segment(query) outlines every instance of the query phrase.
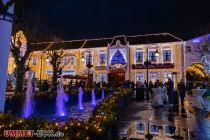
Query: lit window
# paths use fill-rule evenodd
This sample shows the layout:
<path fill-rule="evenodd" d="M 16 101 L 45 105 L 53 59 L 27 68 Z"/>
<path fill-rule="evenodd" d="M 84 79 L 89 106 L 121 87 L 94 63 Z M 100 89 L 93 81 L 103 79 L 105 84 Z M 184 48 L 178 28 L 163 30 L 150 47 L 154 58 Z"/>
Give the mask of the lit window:
<path fill-rule="evenodd" d="M 68 62 L 68 57 L 64 57 L 63 59 L 63 63 L 65 66 Z"/>
<path fill-rule="evenodd" d="M 163 62 L 166 62 L 171 61 L 171 50 L 163 50 Z"/>
<path fill-rule="evenodd" d="M 76 60 L 75 56 L 70 56 L 70 63 L 71 65 L 75 65 L 76 61 Z"/>
<path fill-rule="evenodd" d="M 135 53 L 135 57 L 136 63 L 142 63 L 143 61 L 143 52 L 137 51 Z"/>
<path fill-rule="evenodd" d="M 156 62 L 157 61 L 157 57 L 155 56 L 156 52 L 156 50 L 151 50 L 147 53 L 149 53 L 149 61 Z"/>
<path fill-rule="evenodd" d="M 143 83 L 144 83 L 144 77 L 143 73 L 136 73 L 136 83 L 137 81 Z"/>
<path fill-rule="evenodd" d="M 90 61 L 92 65 L 92 54 L 90 53 L 86 53 L 86 63 L 87 65 Z"/>
<path fill-rule="evenodd" d="M 99 82 L 105 82 L 106 80 L 106 74 L 99 74 Z"/>
<path fill-rule="evenodd" d="M 36 65 L 37 63 L 37 58 L 38 57 L 34 56 L 32 58 L 32 65 Z"/>
<path fill-rule="evenodd" d="M 149 81 L 153 82 L 154 84 L 158 79 L 158 73 L 149 73 Z"/>
<path fill-rule="evenodd" d="M 166 72 L 164 78 L 164 82 L 168 82 L 169 79 L 172 79 L 172 75 L 171 72 Z"/>
<path fill-rule="evenodd" d="M 99 56 L 99 64 L 105 64 L 106 58 L 106 54 L 104 53 L 100 53 Z"/>

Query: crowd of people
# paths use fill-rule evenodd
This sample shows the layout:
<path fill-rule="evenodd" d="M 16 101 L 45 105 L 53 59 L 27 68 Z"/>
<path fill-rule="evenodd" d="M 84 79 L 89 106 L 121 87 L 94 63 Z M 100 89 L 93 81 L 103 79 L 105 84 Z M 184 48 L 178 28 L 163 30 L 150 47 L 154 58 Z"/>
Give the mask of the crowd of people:
<path fill-rule="evenodd" d="M 148 89 L 149 96 L 153 99 L 153 104 L 156 105 L 166 103 L 164 104 L 168 103 L 169 105 L 173 105 L 175 101 L 174 94 L 175 96 L 174 91 L 175 93 L 174 85 L 173 81 L 170 79 L 168 79 L 168 81 L 164 83 L 163 83 L 158 80 L 157 80 L 154 82 L 150 81 L 148 84 L 148 88 L 146 80 L 144 83 L 138 81 L 135 83 L 132 81 L 127 80 L 123 85 L 125 87 L 129 87 L 133 89 L 134 90 L 137 88 L 142 88 L 144 89 L 144 93 L 146 94 Z M 181 81 L 177 84 L 177 88 L 178 92 L 181 102 L 182 106 L 184 104 L 184 100 L 186 91 L 186 88 L 185 83 L 183 79 L 181 79 Z"/>
<path fill-rule="evenodd" d="M 135 83 L 134 81 L 126 80 L 122 85 L 122 86 L 127 88 L 131 88 L 133 91 L 134 92 L 136 88 L 140 88 L 144 89 L 144 93 L 146 96 L 147 90 L 151 99 L 153 99 L 154 104 L 162 104 L 162 102 L 166 104 L 167 102 L 169 105 L 173 105 L 175 100 L 174 95 L 175 95 L 174 92 L 177 92 L 180 98 L 181 103 L 182 105 L 184 104 L 184 100 L 186 93 L 186 89 L 188 89 L 190 95 L 191 93 L 191 89 L 195 87 L 193 86 L 191 87 L 189 83 L 187 87 L 183 79 L 177 83 L 177 86 L 176 91 L 175 90 L 173 81 L 170 79 L 168 79 L 168 81 L 164 83 L 157 80 L 154 82 L 151 81 L 147 84 L 146 80 L 144 83 L 138 81 Z M 88 83 L 84 80 L 71 80 L 65 85 L 64 86 L 65 90 L 70 91 L 72 91 L 81 87 L 86 88 Z M 98 82 L 94 81 L 91 85 L 88 85 L 89 88 L 100 89 L 98 88 L 105 87 L 111 87 L 114 85 L 109 85 L 109 83 L 103 82 Z M 46 79 L 42 84 L 42 92 L 50 91 L 49 90 L 50 86 L 47 81 Z M 51 88 L 52 92 L 56 92 L 57 84 L 58 86 L 59 82 Z M 205 84 L 200 84 L 196 86 L 200 86 L 201 88 L 205 88 Z"/>

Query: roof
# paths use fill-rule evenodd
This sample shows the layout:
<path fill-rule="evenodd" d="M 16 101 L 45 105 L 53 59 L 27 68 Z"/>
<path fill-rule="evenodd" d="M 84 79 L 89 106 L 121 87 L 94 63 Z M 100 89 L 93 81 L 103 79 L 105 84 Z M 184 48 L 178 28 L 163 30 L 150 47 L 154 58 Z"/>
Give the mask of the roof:
<path fill-rule="evenodd" d="M 115 45 L 118 40 L 119 40 L 122 45 L 126 45 L 128 43 L 131 45 L 147 44 L 154 43 L 161 43 L 174 42 L 178 42 L 183 41 L 183 40 L 169 33 L 160 33 L 158 34 L 153 34 L 139 35 L 131 36 L 121 35 L 113 37 L 108 38 L 92 39 L 73 40 L 69 41 L 58 41 L 46 42 L 32 43 L 32 50 L 35 51 L 49 50 L 70 49 L 89 48 L 107 47 L 108 45 L 108 44 L 112 46 Z"/>
<path fill-rule="evenodd" d="M 91 39 L 87 40 L 83 47 L 81 48 L 88 48 L 103 47 L 107 47 L 108 43 L 110 43 L 112 40 L 112 38 L 105 38 L 101 39 Z"/>
<path fill-rule="evenodd" d="M 184 40 L 178 38 L 178 37 L 173 36 L 172 34 L 166 33 L 162 33 L 160 34 L 149 34 L 145 35 L 129 36 L 127 37 L 127 41 L 128 41 L 130 45 L 143 44 L 158 43 L 174 42 L 179 42 Z"/>

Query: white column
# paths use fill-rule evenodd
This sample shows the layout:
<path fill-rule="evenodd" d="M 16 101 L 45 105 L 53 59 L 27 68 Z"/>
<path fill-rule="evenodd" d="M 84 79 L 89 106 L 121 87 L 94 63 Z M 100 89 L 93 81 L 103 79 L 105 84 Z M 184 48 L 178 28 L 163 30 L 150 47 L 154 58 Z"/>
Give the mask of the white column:
<path fill-rule="evenodd" d="M 9 49 L 10 45 L 9 45 L 11 37 L 12 25 L 12 23 L 7 21 L 0 20 L 0 112 L 4 112 L 5 100 L 6 83 L 7 77 L 8 65 Z M 11 13 L 13 13 L 14 6 L 11 6 L 9 10 L 7 10 Z M 4 4 L 8 2 L 10 0 L 3 0 L 3 2 Z"/>

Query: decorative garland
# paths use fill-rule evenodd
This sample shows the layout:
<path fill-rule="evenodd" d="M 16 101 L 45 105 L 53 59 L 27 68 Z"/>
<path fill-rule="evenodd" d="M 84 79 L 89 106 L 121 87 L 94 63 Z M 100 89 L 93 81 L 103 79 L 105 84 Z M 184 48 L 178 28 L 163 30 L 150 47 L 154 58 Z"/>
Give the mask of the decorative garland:
<path fill-rule="evenodd" d="M 119 111 L 119 103 L 122 97 L 124 97 L 129 96 L 132 92 L 132 90 L 128 88 L 118 88 L 118 90 L 109 95 L 100 103 L 96 106 L 92 113 L 92 117 L 88 122 L 82 121 L 80 121 L 76 119 L 70 119 L 66 122 L 63 125 L 63 122 L 59 122 L 55 120 L 53 123 L 51 123 L 44 119 L 38 119 L 33 117 L 29 119 L 17 118 L 13 116 L 6 114 L 4 114 L 0 115 L 0 137 L 2 137 L 4 129 L 5 130 L 38 130 L 42 129 L 47 130 L 54 130 L 54 131 L 58 130 L 64 132 L 65 136 L 74 140 L 78 140 L 85 139 L 87 140 L 96 138 L 98 136 L 105 134 L 107 130 L 111 127 L 116 120 L 117 120 Z"/>

